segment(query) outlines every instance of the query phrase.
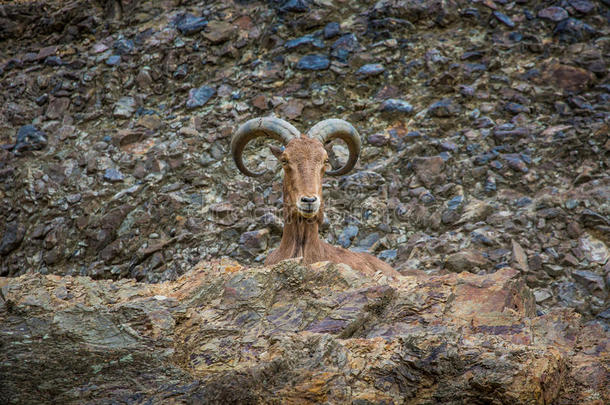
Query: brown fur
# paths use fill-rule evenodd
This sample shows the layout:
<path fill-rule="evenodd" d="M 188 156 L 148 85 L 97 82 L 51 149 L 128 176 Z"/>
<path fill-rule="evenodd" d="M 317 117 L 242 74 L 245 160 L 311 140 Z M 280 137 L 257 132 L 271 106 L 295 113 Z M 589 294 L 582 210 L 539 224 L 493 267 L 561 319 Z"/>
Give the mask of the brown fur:
<path fill-rule="evenodd" d="M 322 181 L 325 170 L 329 168 L 327 161 L 328 155 L 320 141 L 302 136 L 290 141 L 283 152 L 278 149 L 272 148 L 273 153 L 283 162 L 284 176 L 283 188 L 284 208 L 284 227 L 282 239 L 279 248 L 270 253 L 265 262 L 266 265 L 271 265 L 285 259 L 302 257 L 306 265 L 321 261 L 328 261 L 336 263 L 344 263 L 366 275 L 373 275 L 376 271 L 380 271 L 389 276 L 395 276 L 399 274 L 391 266 L 370 254 L 354 252 L 338 247 L 333 246 L 321 240 L 318 235 L 319 225 L 323 219 Z M 316 215 L 310 218 L 305 218 L 299 213 L 296 204 L 302 196 L 317 196 L 320 200 L 320 207 Z"/>

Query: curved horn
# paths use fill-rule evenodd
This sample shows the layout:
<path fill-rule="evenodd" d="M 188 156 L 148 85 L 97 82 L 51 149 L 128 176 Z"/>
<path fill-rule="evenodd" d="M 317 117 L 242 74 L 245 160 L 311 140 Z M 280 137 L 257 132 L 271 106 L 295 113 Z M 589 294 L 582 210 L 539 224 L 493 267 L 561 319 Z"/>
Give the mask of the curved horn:
<path fill-rule="evenodd" d="M 359 156 L 361 148 L 361 142 L 359 134 L 353 126 L 346 121 L 339 119 L 328 119 L 320 122 L 315 125 L 308 131 L 307 135 L 312 138 L 316 138 L 320 140 L 323 145 L 336 138 L 340 138 L 347 144 L 349 151 L 349 156 L 345 165 L 335 170 L 332 170 L 326 173 L 332 176 L 342 175 L 348 173 L 355 165 Z"/>
<path fill-rule="evenodd" d="M 281 119 L 273 117 L 258 117 L 250 120 L 240 126 L 233 136 L 231 143 L 231 152 L 236 165 L 241 172 L 246 175 L 252 177 L 256 177 L 265 173 L 263 172 L 252 172 L 245 167 L 242 157 L 243 151 L 248 142 L 256 138 L 263 136 L 272 138 L 281 142 L 285 145 L 292 139 L 299 136 L 300 132 L 291 124 Z"/>

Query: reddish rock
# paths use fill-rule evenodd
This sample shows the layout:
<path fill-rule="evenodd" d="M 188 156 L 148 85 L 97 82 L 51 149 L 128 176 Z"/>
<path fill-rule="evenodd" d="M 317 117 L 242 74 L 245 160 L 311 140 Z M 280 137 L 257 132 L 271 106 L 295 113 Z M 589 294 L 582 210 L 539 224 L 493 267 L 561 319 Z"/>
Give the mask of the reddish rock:
<path fill-rule="evenodd" d="M 296 99 L 292 99 L 280 107 L 281 116 L 289 119 L 293 119 L 298 118 L 301 114 L 304 108 L 304 104 L 300 100 Z"/>
<path fill-rule="evenodd" d="M 595 4 L 593 2 L 586 0 L 568 0 L 568 3 L 577 11 L 584 14 L 588 14 L 590 12 L 595 8 Z"/>
<path fill-rule="evenodd" d="M 203 36 L 207 39 L 213 44 L 220 44 L 227 41 L 234 35 L 236 31 L 236 27 L 232 24 L 228 22 L 224 21 L 212 21 L 208 23 Z"/>
<path fill-rule="evenodd" d="M 413 165 L 420 181 L 424 183 L 426 187 L 430 187 L 443 181 L 445 177 L 444 173 L 445 161 L 439 156 L 434 156 L 432 157 L 417 157 L 413 159 Z"/>
<path fill-rule="evenodd" d="M 52 46 L 44 47 L 39 50 L 37 56 L 36 55 L 36 60 L 40 61 L 44 61 L 47 57 L 56 55 L 58 48 L 58 47 L 54 45 Z"/>
<path fill-rule="evenodd" d="M 234 21 L 234 24 L 242 30 L 248 31 L 254 27 L 254 24 L 252 20 L 249 16 L 245 15 L 238 18 L 238 19 Z"/>
<path fill-rule="evenodd" d="M 52 98 L 50 101 L 46 111 L 46 116 L 50 119 L 59 119 L 63 117 L 67 113 L 70 103 L 70 99 L 66 97 L 60 97 L 56 98 Z"/>
<path fill-rule="evenodd" d="M 351 403 L 400 403 L 410 397 L 424 403 L 467 403 L 474 398 L 519 404 L 600 404 L 610 401 L 608 386 L 610 355 L 607 332 L 599 324 L 584 324 L 572 310 L 560 309 L 535 317 L 534 297 L 515 269 L 503 268 L 492 274 L 480 276 L 466 273 L 430 277 L 422 272 L 390 282 L 363 277 L 346 266 L 320 263 L 308 268 L 291 259 L 272 267 L 245 268 L 232 261 L 201 263 L 174 282 L 156 284 L 34 274 L 13 278 L 0 278 L 0 311 L 3 385 L 0 393 L 15 402 L 127 402 L 135 396 L 162 404 L 170 394 L 173 401 L 196 403 L 204 392 L 222 403 Z M 153 266 L 163 263 L 162 246 L 149 248 Z"/>
<path fill-rule="evenodd" d="M 156 130 L 163 126 L 163 122 L 158 116 L 154 115 L 144 115 L 140 117 L 136 123 L 137 126 L 139 126 L 152 130 Z"/>
<path fill-rule="evenodd" d="M 555 63 L 546 67 L 542 74 L 542 83 L 551 85 L 565 91 L 578 92 L 587 88 L 594 81 L 594 75 L 590 72 L 584 69 L 577 67 Z"/>
<path fill-rule="evenodd" d="M 375 96 L 376 101 L 377 100 L 382 100 L 394 98 L 398 98 L 399 94 L 400 94 L 400 90 L 398 87 L 391 85 L 383 85 L 377 92 Z"/>
<path fill-rule="evenodd" d="M 390 137 L 389 133 L 385 132 L 377 132 L 379 133 L 375 133 L 368 136 L 367 139 L 369 143 L 370 144 L 374 146 L 381 146 L 386 145 L 390 141 Z"/>
<path fill-rule="evenodd" d="M 269 109 L 269 102 L 267 98 L 264 94 L 258 94 L 260 95 L 254 97 L 251 101 L 251 104 L 258 109 L 264 111 Z"/>
<path fill-rule="evenodd" d="M 230 203 L 224 202 L 226 203 L 220 203 L 214 204 L 209 207 L 210 211 L 213 215 L 214 221 L 220 224 L 225 225 L 230 225 L 234 223 L 238 220 L 236 208 Z"/>
<path fill-rule="evenodd" d="M 462 251 L 449 255 L 445 260 L 445 267 L 453 271 L 457 272 L 470 271 L 476 268 L 483 269 L 489 266 L 489 260 L 484 257 L 480 252 L 476 251 Z"/>
<path fill-rule="evenodd" d="M 557 22 L 567 19 L 569 15 L 566 10 L 560 7 L 553 6 L 549 7 L 543 9 L 538 12 L 538 17 L 546 19 Z"/>
<path fill-rule="evenodd" d="M 268 244 L 269 234 L 269 229 L 265 228 L 262 229 L 243 233 L 240 237 L 239 242 L 240 247 L 245 251 L 252 255 L 258 254 L 266 250 Z"/>
<path fill-rule="evenodd" d="M 136 130 L 123 129 L 118 131 L 112 140 L 114 144 L 122 148 L 128 145 L 136 143 L 142 140 L 145 135 L 142 129 Z"/>
<path fill-rule="evenodd" d="M 525 273 L 529 272 L 529 268 L 526 254 L 522 247 L 516 241 L 512 240 L 512 257 L 513 263 L 515 267 Z"/>

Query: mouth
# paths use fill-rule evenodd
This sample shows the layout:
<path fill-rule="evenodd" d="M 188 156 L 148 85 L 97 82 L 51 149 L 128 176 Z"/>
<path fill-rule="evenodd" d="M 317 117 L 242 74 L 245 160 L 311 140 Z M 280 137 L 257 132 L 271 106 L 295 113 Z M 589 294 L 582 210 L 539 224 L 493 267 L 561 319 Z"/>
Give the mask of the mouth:
<path fill-rule="evenodd" d="M 315 216 L 317 213 L 317 211 L 308 211 L 300 210 L 301 209 L 297 210 L 300 216 L 307 218 L 311 218 Z"/>
<path fill-rule="evenodd" d="M 299 215 L 305 218 L 311 218 L 317 215 L 320 205 L 319 203 L 315 204 L 297 204 L 296 208 Z"/>

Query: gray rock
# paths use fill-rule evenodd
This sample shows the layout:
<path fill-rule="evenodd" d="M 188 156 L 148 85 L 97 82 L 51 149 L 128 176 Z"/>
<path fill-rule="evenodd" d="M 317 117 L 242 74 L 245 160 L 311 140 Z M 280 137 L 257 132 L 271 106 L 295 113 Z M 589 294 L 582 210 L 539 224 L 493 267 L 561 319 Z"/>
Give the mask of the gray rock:
<path fill-rule="evenodd" d="M 46 65 L 54 67 L 60 66 L 64 64 L 64 63 L 59 56 L 49 56 L 45 59 L 44 64 Z"/>
<path fill-rule="evenodd" d="M 281 11 L 288 12 L 299 13 L 303 13 L 309 11 L 308 1 L 306 0 L 287 0 L 281 8 Z"/>
<path fill-rule="evenodd" d="M 588 234 L 586 234 L 579 239 L 579 248 L 583 251 L 586 258 L 588 260 L 595 263 L 604 264 L 610 261 L 610 250 L 603 241 L 599 240 Z"/>
<path fill-rule="evenodd" d="M 367 252 L 371 253 L 376 250 L 377 246 L 378 246 L 380 241 L 380 237 L 379 233 L 375 232 L 368 235 L 364 238 L 359 241 L 356 247 L 351 250 L 358 252 Z"/>
<path fill-rule="evenodd" d="M 358 234 L 359 228 L 355 225 L 348 225 L 342 232 L 338 238 L 338 242 L 343 248 L 347 248 L 351 245 L 352 241 Z"/>
<path fill-rule="evenodd" d="M 309 45 L 320 49 L 325 47 L 324 42 L 318 38 L 312 35 L 308 35 L 301 37 L 287 41 L 284 45 L 285 48 L 289 50 Z"/>
<path fill-rule="evenodd" d="M 598 32 L 591 26 L 575 18 L 568 18 L 558 23 L 553 33 L 558 37 L 561 42 L 572 43 L 579 42 L 587 39 Z"/>
<path fill-rule="evenodd" d="M 188 73 L 188 66 L 187 64 L 183 64 L 179 66 L 178 66 L 176 70 L 174 71 L 173 76 L 174 78 L 178 79 L 182 79 L 186 77 Z"/>
<path fill-rule="evenodd" d="M 577 11 L 581 13 L 586 14 L 590 13 L 595 7 L 594 3 L 590 1 L 586 0 L 567 0 L 571 7 L 572 7 Z"/>
<path fill-rule="evenodd" d="M 114 42 L 113 46 L 114 50 L 119 54 L 117 55 L 123 55 L 132 53 L 136 49 L 134 41 L 125 38 L 121 38 Z"/>
<path fill-rule="evenodd" d="M 537 303 L 541 303 L 547 300 L 552 297 L 552 294 L 546 289 L 539 289 L 535 291 L 534 290 L 534 295 L 536 302 Z"/>
<path fill-rule="evenodd" d="M 33 125 L 25 125 L 18 129 L 15 145 L 13 146 L 13 150 L 17 153 L 28 150 L 39 150 L 44 148 L 47 144 L 47 137 L 45 132 L 41 131 Z"/>
<path fill-rule="evenodd" d="M 175 22 L 176 27 L 183 35 L 192 35 L 201 31 L 207 26 L 208 22 L 205 18 L 200 17 L 196 17 L 191 14 L 182 14 Z"/>
<path fill-rule="evenodd" d="M 441 222 L 446 225 L 452 224 L 456 222 L 460 219 L 460 214 L 454 210 L 449 209 L 445 209 L 447 210 L 444 210 L 441 216 Z"/>
<path fill-rule="evenodd" d="M 525 113 L 529 113 L 530 111 L 529 107 L 527 107 L 518 103 L 511 102 L 506 104 L 505 107 L 506 110 L 514 114 Z"/>
<path fill-rule="evenodd" d="M 540 18 L 547 19 L 551 21 L 556 22 L 562 21 L 568 18 L 569 16 L 568 12 L 564 9 L 560 7 L 553 6 L 549 7 L 543 9 L 538 12 L 538 17 Z"/>
<path fill-rule="evenodd" d="M 240 236 L 239 241 L 240 248 L 251 255 L 255 255 L 266 250 L 268 242 L 269 234 L 269 229 L 265 228 L 255 231 L 245 232 Z"/>
<path fill-rule="evenodd" d="M 498 11 L 493 11 L 493 13 L 492 13 L 497 20 L 501 22 L 507 26 L 511 28 L 515 28 L 515 23 L 506 15 Z"/>
<path fill-rule="evenodd" d="M 113 116 L 117 118 L 128 119 L 133 115 L 136 110 L 137 105 L 136 100 L 132 97 L 122 97 L 115 103 L 113 112 Z"/>
<path fill-rule="evenodd" d="M 355 52 L 360 47 L 358 40 L 354 34 L 347 34 L 342 36 L 333 43 L 331 47 L 331 56 L 337 59 L 342 62 L 347 62 L 351 53 Z"/>
<path fill-rule="evenodd" d="M 189 97 L 186 103 L 186 107 L 190 109 L 200 107 L 204 105 L 216 94 L 216 90 L 210 86 L 203 86 L 198 88 L 194 88 L 189 91 Z"/>
<path fill-rule="evenodd" d="M 357 70 L 356 74 L 361 77 L 369 77 L 376 76 L 384 72 L 385 68 L 382 64 L 378 63 L 374 63 L 376 64 L 366 64 L 362 66 Z"/>
<path fill-rule="evenodd" d="M 376 133 L 372 134 L 367 137 L 367 140 L 371 145 L 376 146 L 382 146 L 386 145 L 390 141 L 390 137 L 388 133 L 384 132 L 380 132 L 382 133 Z"/>
<path fill-rule="evenodd" d="M 325 39 L 330 39 L 340 34 L 340 27 L 339 23 L 335 22 L 329 22 L 324 28 L 323 34 Z"/>
<path fill-rule="evenodd" d="M 120 182 L 124 180 L 124 176 L 121 172 L 117 170 L 112 168 L 109 168 L 105 170 L 103 178 L 107 181 L 114 182 Z"/>
<path fill-rule="evenodd" d="M 605 300 L 607 298 L 607 294 L 605 286 L 605 282 L 603 277 L 592 272 L 587 270 L 575 270 L 571 273 L 575 280 L 585 288 L 593 295 Z"/>
<path fill-rule="evenodd" d="M 387 262 L 390 262 L 394 261 L 397 257 L 397 250 L 395 249 L 388 249 L 380 252 L 378 256 L 381 259 Z"/>
<path fill-rule="evenodd" d="M 394 113 L 405 114 L 409 114 L 414 110 L 411 104 L 403 100 L 397 99 L 388 99 L 381 103 L 379 110 L 384 113 L 388 113 L 392 114 Z"/>
<path fill-rule="evenodd" d="M 325 55 L 317 54 L 310 54 L 303 57 L 298 61 L 297 65 L 297 69 L 304 70 L 327 70 L 330 64 L 330 60 Z"/>
<path fill-rule="evenodd" d="M 454 272 L 472 271 L 476 268 L 487 268 L 490 263 L 480 252 L 471 250 L 469 251 L 463 251 L 451 254 L 445 260 L 445 267 Z"/>
<path fill-rule="evenodd" d="M 105 60 L 106 65 L 111 66 L 115 66 L 120 64 L 121 60 L 121 56 L 119 55 L 112 55 Z"/>
<path fill-rule="evenodd" d="M 561 304 L 567 307 L 573 308 L 581 314 L 589 315 L 590 305 L 587 303 L 589 294 L 584 288 L 574 282 L 564 281 L 559 284 L 557 292 L 557 297 L 560 303 Z"/>
<path fill-rule="evenodd" d="M 428 114 L 434 117 L 450 117 L 458 115 L 461 111 L 460 105 L 456 103 L 453 99 L 449 98 L 445 98 L 430 105 L 428 109 Z"/>
<path fill-rule="evenodd" d="M 8 254 L 17 248 L 23 240 L 26 230 L 24 225 L 15 221 L 13 221 L 6 224 L 2 238 L 0 242 L 0 255 L 4 256 Z"/>

